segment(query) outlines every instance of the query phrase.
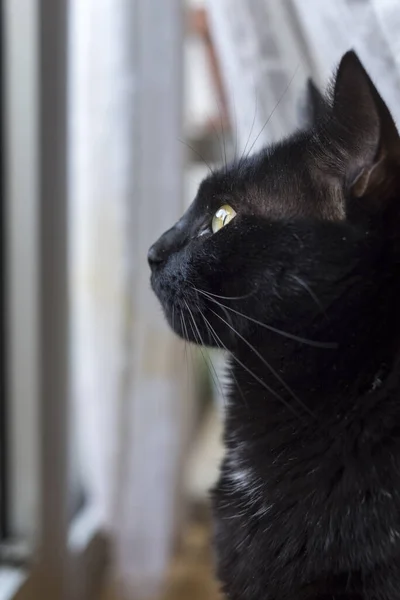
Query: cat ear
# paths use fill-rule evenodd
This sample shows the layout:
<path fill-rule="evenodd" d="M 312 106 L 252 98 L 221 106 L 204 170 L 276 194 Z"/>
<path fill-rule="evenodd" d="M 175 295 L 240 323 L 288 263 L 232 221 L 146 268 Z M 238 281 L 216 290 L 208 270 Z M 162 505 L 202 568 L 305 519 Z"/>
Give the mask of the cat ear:
<path fill-rule="evenodd" d="M 350 51 L 343 56 L 339 66 L 334 87 L 332 111 L 335 143 L 340 147 L 342 171 L 345 178 L 345 186 L 351 195 L 359 198 L 372 194 L 376 196 L 387 187 L 388 181 L 393 179 L 393 171 L 400 163 L 400 139 L 393 119 L 387 107 L 354 51 Z"/>
<path fill-rule="evenodd" d="M 307 98 L 309 121 L 312 126 L 319 120 L 326 116 L 326 115 L 330 110 L 330 105 L 324 97 L 312 79 L 313 78 L 309 78 L 307 82 Z"/>

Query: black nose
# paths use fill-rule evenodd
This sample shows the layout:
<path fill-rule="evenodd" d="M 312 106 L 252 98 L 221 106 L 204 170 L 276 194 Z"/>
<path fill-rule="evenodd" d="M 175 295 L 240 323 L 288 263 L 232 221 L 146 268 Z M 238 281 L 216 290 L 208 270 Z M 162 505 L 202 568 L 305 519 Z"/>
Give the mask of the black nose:
<path fill-rule="evenodd" d="M 168 260 L 169 256 L 180 249 L 186 240 L 186 234 L 185 230 L 182 226 L 182 218 L 177 224 L 162 234 L 160 238 L 151 246 L 148 252 L 148 261 L 151 268 L 154 269 Z"/>
<path fill-rule="evenodd" d="M 151 268 L 155 267 L 163 262 L 165 256 L 165 252 L 162 251 L 162 249 L 158 243 L 154 243 L 150 248 L 147 256 L 148 262 Z"/>

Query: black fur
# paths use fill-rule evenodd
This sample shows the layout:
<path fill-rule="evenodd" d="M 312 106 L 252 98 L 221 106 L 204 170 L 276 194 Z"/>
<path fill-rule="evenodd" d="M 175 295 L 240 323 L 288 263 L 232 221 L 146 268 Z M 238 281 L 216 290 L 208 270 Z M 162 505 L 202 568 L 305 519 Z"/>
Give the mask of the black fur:
<path fill-rule="evenodd" d="M 311 128 L 214 174 L 204 181 L 189 211 L 149 251 L 153 286 L 173 331 L 195 343 L 225 347 L 231 354 L 225 433 L 226 454 L 213 498 L 218 575 L 229 600 L 260 600 L 345 599 L 392 600 L 400 598 L 400 149 L 398 133 L 389 112 L 353 51 L 342 58 L 331 97 L 320 103 Z M 210 229 L 211 217 L 222 204 L 230 204 L 237 212 L 236 218 L 214 235 Z"/>

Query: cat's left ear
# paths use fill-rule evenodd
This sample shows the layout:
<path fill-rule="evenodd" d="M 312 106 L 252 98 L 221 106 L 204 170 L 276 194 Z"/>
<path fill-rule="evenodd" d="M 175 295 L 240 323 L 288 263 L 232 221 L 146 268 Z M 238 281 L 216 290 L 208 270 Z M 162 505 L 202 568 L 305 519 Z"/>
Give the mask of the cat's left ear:
<path fill-rule="evenodd" d="M 335 143 L 340 150 L 341 169 L 347 191 L 354 197 L 381 196 L 386 194 L 388 184 L 393 180 L 394 172 L 400 166 L 400 138 L 395 124 L 390 112 L 354 51 L 350 51 L 343 56 L 338 70 L 333 95 L 333 122 Z"/>

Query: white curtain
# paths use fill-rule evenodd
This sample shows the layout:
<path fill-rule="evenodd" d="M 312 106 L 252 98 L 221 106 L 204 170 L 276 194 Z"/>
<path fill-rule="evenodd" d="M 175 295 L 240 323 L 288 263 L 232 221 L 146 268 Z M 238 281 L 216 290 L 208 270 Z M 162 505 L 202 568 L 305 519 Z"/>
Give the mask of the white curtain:
<path fill-rule="evenodd" d="M 400 39 L 399 35 L 400 11 L 398 0 L 337 0 L 333 2 L 317 0 L 229 0 L 206 0 L 213 34 L 228 92 L 231 118 L 238 136 L 238 148 L 256 151 L 266 144 L 292 132 L 300 123 L 299 110 L 307 76 L 311 75 L 320 86 L 324 87 L 343 54 L 352 47 L 357 51 L 396 118 L 400 124 Z"/>
<path fill-rule="evenodd" d="M 191 396 L 181 383 L 185 381 L 181 346 L 167 329 L 157 302 L 149 287 L 149 271 L 146 259 L 147 247 L 182 213 L 182 146 L 179 141 L 181 122 L 182 19 L 179 0 L 74 0 L 70 43 L 71 67 L 71 215 L 72 363 L 76 450 L 79 475 L 101 522 L 113 536 L 117 578 L 126 597 L 146 598 L 159 588 L 169 558 L 182 500 L 180 474 L 191 423 Z"/>

